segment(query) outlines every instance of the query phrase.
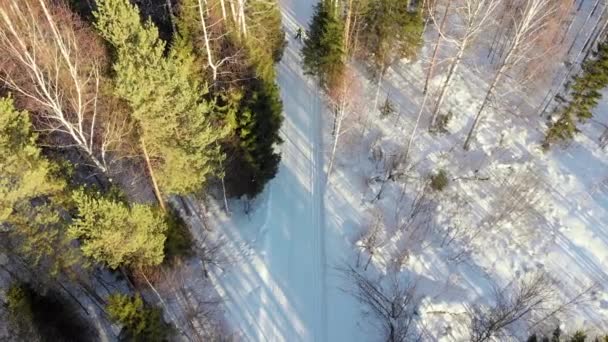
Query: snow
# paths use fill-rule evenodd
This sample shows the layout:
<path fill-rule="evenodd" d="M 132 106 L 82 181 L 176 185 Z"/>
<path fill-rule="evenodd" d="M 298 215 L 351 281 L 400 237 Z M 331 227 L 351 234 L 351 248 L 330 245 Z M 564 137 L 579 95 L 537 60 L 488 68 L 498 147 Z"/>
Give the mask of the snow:
<path fill-rule="evenodd" d="M 242 211 L 237 209 L 232 217 L 217 217 L 218 222 L 234 247 L 243 246 L 247 249 L 246 256 L 218 279 L 218 286 L 228 300 L 228 310 L 239 323 L 237 325 L 246 339 L 258 341 L 324 341 L 327 334 L 327 292 L 325 248 L 325 224 L 323 155 L 321 129 L 323 108 L 318 90 L 311 80 L 304 76 L 300 67 L 299 44 L 291 38 L 280 67 L 278 81 L 281 88 L 284 105 L 285 119 L 281 132 L 284 142 L 281 147 L 282 159 L 278 174 L 254 205 L 255 209 L 249 217 L 242 215 Z M 298 26 L 304 27 L 311 13 L 310 4 L 284 2 L 286 24 L 289 28 L 288 34 L 292 37 Z"/>
<path fill-rule="evenodd" d="M 446 135 L 430 134 L 425 127 L 430 116 L 424 115 L 412 147 L 410 169 L 403 181 L 388 183 L 379 200 L 373 200 L 381 185 L 371 179 L 383 173 L 384 163 L 371 160 L 371 149 L 381 149 L 385 157 L 399 152 L 409 140 L 422 99 L 425 65 L 435 39 L 431 29 L 420 59 L 416 62 L 398 65 L 390 70 L 383 85 L 380 102 L 388 95 L 398 108 L 396 115 L 381 120 L 369 107 L 375 94 L 375 86 L 367 81 L 363 66 L 359 68 L 364 106 L 347 119 L 348 133 L 344 134 L 330 180 L 324 179 L 330 146 L 331 117 L 326 110 L 323 97 L 310 78 L 302 74 L 299 51 L 301 45 L 293 39 L 297 27 L 308 27 L 314 0 L 280 0 L 289 43 L 278 69 L 285 115 L 282 131 L 282 162 L 277 176 L 252 204 L 250 213 L 244 214 L 242 201 L 230 201 L 231 215 L 226 215 L 217 203 L 209 210 L 211 225 L 227 237 L 227 252 L 237 260 L 228 269 L 211 272 L 216 288 L 225 299 L 229 319 L 245 341 L 374 341 L 380 338 L 372 317 L 349 294 L 352 288 L 336 269 L 357 259 L 359 236 L 375 217 L 381 217 L 386 229 L 380 255 L 373 257 L 369 273 L 376 278 L 388 274 L 392 260 L 406 251 L 407 256 L 399 269 L 400 278 L 416 283 L 417 295 L 421 298 L 418 329 L 427 341 L 466 341 L 467 333 L 466 304 L 491 304 L 493 288 L 507 285 L 537 271 L 544 271 L 558 279 L 562 300 L 568 300 L 595 283 L 596 287 L 590 296 L 544 328 L 561 324 L 567 333 L 584 326 L 589 331 L 608 329 L 608 166 L 608 154 L 596 145 L 602 131 L 597 124 L 588 123 L 569 148 L 543 153 L 539 146 L 545 122 L 535 114 L 545 94 L 515 91 L 516 80 L 506 78 L 499 90 L 501 104 L 488 109 L 469 152 L 462 151 L 461 145 L 494 69 L 486 60 L 487 51 L 468 52 L 443 107 L 455 113 Z M 429 194 L 423 207 L 430 216 L 423 214 L 405 229 L 399 229 L 412 208 L 427 176 L 440 169 L 446 170 L 452 179 L 446 191 Z M 513 188 L 522 204 L 500 221 L 493 222 L 500 209 L 516 201 L 506 196 Z M 445 74 L 445 64 L 439 64 L 430 89 L 438 89 Z M 596 109 L 596 120 L 608 123 L 608 100 Z M 524 331 L 512 331 L 513 339 L 522 338 Z M 446 44 L 440 52 L 446 56 L 453 47 Z M 362 126 L 368 122 L 365 137 L 361 136 Z M 427 108 L 431 107 L 435 94 L 431 94 Z M 583 9 L 579 17 L 588 15 Z"/>

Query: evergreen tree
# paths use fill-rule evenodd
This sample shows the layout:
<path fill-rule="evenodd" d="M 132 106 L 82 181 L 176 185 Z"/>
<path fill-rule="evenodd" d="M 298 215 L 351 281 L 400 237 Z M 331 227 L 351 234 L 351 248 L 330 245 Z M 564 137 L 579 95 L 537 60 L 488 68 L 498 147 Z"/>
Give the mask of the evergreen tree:
<path fill-rule="evenodd" d="M 570 336 L 569 342 L 585 342 L 587 337 L 587 335 L 582 331 L 576 331 L 574 335 L 571 338 Z"/>
<path fill-rule="evenodd" d="M 148 205 L 138 204 L 128 205 L 118 201 L 87 194 L 81 190 L 73 193 L 74 201 L 78 210 L 78 215 L 69 228 L 70 235 L 81 240 L 81 248 L 84 255 L 98 262 L 104 263 L 114 269 L 120 266 L 130 266 L 137 267 L 158 265 L 163 261 L 164 253 L 165 234 L 167 227 L 164 218 Z"/>
<path fill-rule="evenodd" d="M 572 139 L 578 131 L 577 124 L 582 123 L 592 117 L 592 111 L 597 105 L 602 97 L 601 90 L 608 85 L 608 42 L 604 42 L 598 45 L 597 51 L 594 52 L 593 57 L 582 65 L 582 73 L 574 77 L 573 84 L 570 90 L 570 99 L 566 106 L 559 111 L 559 118 L 554 123 L 550 124 L 545 136 L 543 147 L 548 149 L 551 144 L 561 141 Z"/>
<path fill-rule="evenodd" d="M 559 326 L 557 326 L 554 330 L 551 337 L 551 342 L 560 342 L 561 336 L 561 330 Z"/>
<path fill-rule="evenodd" d="M 139 295 L 132 297 L 120 294 L 112 294 L 109 297 L 106 309 L 111 319 L 123 325 L 128 334 L 131 341 L 153 342 L 157 341 L 159 342 L 167 340 L 170 329 L 162 320 L 161 310 L 157 308 L 150 308 L 145 306 L 142 299 Z"/>
<path fill-rule="evenodd" d="M 195 79 L 199 75 L 193 74 L 195 59 L 191 52 L 186 49 L 173 49 L 164 57 L 165 44 L 158 36 L 158 31 L 150 21 L 141 22 L 137 8 L 126 0 L 100 0 L 95 14 L 97 27 L 103 36 L 116 50 L 116 61 L 114 65 L 115 79 L 115 94 L 128 102 L 132 109 L 132 116 L 138 124 L 142 147 L 153 165 L 150 169 L 151 176 L 155 175 L 161 192 L 171 194 L 189 193 L 201 187 L 207 178 L 216 172 L 218 164 L 224 157 L 219 148 L 218 142 L 226 136 L 227 130 L 215 126 L 214 104 L 203 100 L 208 90 Z"/>
<path fill-rule="evenodd" d="M 244 38 L 249 52 L 250 64 L 255 67 L 257 76 L 267 83 L 274 83 L 276 75 L 274 64 L 281 60 L 286 44 L 285 33 L 282 27 L 281 14 L 276 1 L 258 0 L 249 1 L 246 13 L 249 30 L 249 34 Z"/>
<path fill-rule="evenodd" d="M 224 21 L 218 11 L 220 4 L 213 1 L 206 2 L 205 7 L 207 31 L 205 35 L 199 12 L 199 2 L 195 0 L 184 0 L 180 6 L 178 22 L 178 35 L 172 50 L 193 51 L 195 56 L 195 70 L 191 73 L 207 76 L 214 86 L 209 96 L 215 99 L 217 114 L 227 125 L 232 134 L 231 138 L 225 140 L 223 145 L 230 157 L 227 163 L 226 178 L 229 193 L 236 196 L 247 195 L 252 197 L 262 191 L 266 182 L 274 177 L 281 157 L 275 150 L 276 145 L 281 143 L 279 136 L 279 129 L 282 122 L 282 105 L 275 80 L 276 74 L 274 66 L 281 58 L 285 44 L 280 13 L 276 1 L 254 0 L 247 2 L 245 12 L 248 35 L 236 34 L 240 31 L 229 15 Z M 218 73 L 218 79 L 213 79 L 202 70 L 211 68 L 207 59 L 212 58 L 214 65 L 219 66 L 218 61 L 230 57 L 229 61 L 221 65 L 223 72 Z M 222 169 L 218 174 L 221 179 L 224 175 Z M 208 22 L 215 22 L 212 28 Z"/>
<path fill-rule="evenodd" d="M 231 191 L 235 195 L 246 195 L 251 198 L 260 193 L 263 189 L 266 183 L 276 175 L 280 161 L 280 155 L 274 147 L 282 141 L 279 135 L 279 130 L 283 120 L 282 111 L 282 105 L 278 87 L 274 82 L 269 83 L 261 81 L 253 81 L 249 86 L 237 112 L 231 120 L 238 140 L 239 165 L 238 176 L 242 179 L 236 180 L 239 186 Z"/>
<path fill-rule="evenodd" d="M 37 136 L 32 131 L 28 113 L 15 110 L 12 98 L 1 98 L 0 103 L 0 223 L 9 228 L 9 233 L 16 240 L 18 251 L 35 265 L 44 260 L 52 273 L 71 265 L 77 260 L 70 246 L 70 240 L 65 231 L 56 202 L 61 200 L 65 185 L 55 174 L 57 167 L 43 156 L 36 143 Z"/>
<path fill-rule="evenodd" d="M 279 133 L 283 120 L 283 107 L 276 79 L 275 63 L 279 62 L 282 56 L 285 45 L 285 36 L 281 22 L 281 14 L 276 1 L 254 0 L 249 3 L 246 11 L 249 33 L 243 40 L 247 49 L 248 63 L 252 69 L 254 79 L 244 84 L 242 97 L 234 116 L 229 118 L 237 138 L 242 168 L 238 171 L 238 177 L 242 178 L 236 195 L 244 194 L 251 198 L 261 192 L 267 182 L 275 177 L 281 157 L 275 147 L 282 142 Z"/>
<path fill-rule="evenodd" d="M 303 61 L 303 67 L 306 74 L 316 76 L 321 87 L 327 89 L 331 88 L 335 81 L 341 79 L 345 66 L 344 31 L 344 25 L 336 4 L 331 0 L 321 0 L 315 7 L 312 21 L 306 35 L 302 49 Z"/>
<path fill-rule="evenodd" d="M 422 35 L 424 27 L 424 23 L 422 3 L 418 3 L 414 9 L 409 8 L 411 0 L 371 0 L 362 17 L 361 31 L 359 35 L 363 50 L 372 61 L 374 74 L 379 77 L 396 61 L 403 58 L 412 59 L 416 56 L 423 43 Z"/>
<path fill-rule="evenodd" d="M 20 284 L 12 284 L 6 292 L 6 306 L 10 315 L 10 323 L 15 324 L 17 338 L 24 341 L 37 341 L 40 337 L 37 332 L 34 325 L 34 314 L 32 310 L 32 302 L 30 294 L 27 288 Z"/>

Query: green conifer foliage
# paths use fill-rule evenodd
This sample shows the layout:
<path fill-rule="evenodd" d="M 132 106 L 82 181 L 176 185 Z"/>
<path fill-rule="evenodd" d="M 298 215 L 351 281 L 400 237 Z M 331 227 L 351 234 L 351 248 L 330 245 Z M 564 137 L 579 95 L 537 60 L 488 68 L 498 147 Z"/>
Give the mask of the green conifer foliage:
<path fill-rule="evenodd" d="M 373 63 L 373 71 L 377 77 L 381 74 L 396 61 L 403 58 L 414 59 L 423 43 L 422 35 L 424 27 L 424 21 L 421 2 L 415 9 L 409 8 L 410 0 L 371 0 L 362 17 L 361 31 L 359 35 L 362 47 Z"/>
<path fill-rule="evenodd" d="M 239 142 L 241 157 L 244 161 L 242 168 L 239 172 L 241 178 L 239 189 L 235 195 L 244 194 L 253 197 L 262 191 L 266 183 L 276 175 L 280 161 L 280 156 L 276 149 L 276 145 L 282 142 L 278 132 L 283 121 L 282 108 L 278 86 L 274 83 L 268 83 L 260 81 L 252 84 L 240 106 L 240 110 L 236 115 L 236 132 Z"/>
<path fill-rule="evenodd" d="M 214 174 L 219 163 L 224 157 L 218 146 L 218 141 L 226 136 L 228 130 L 215 126 L 214 104 L 203 100 L 208 90 L 196 80 L 194 55 L 184 47 L 189 45 L 175 45 L 183 49 L 171 49 L 165 58 L 165 44 L 158 36 L 158 31 L 150 21 L 142 23 L 137 8 L 126 0 L 100 0 L 95 14 L 97 27 L 103 36 L 116 50 L 115 73 L 115 94 L 128 102 L 132 109 L 132 116 L 138 124 L 142 140 L 153 164 L 161 192 L 171 194 L 189 193 L 201 187 L 207 178 Z"/>
<path fill-rule="evenodd" d="M 120 294 L 112 294 L 109 298 L 106 308 L 111 319 L 123 325 L 132 341 L 153 342 L 157 342 L 165 341 L 169 334 L 170 330 L 162 320 L 162 315 L 160 309 L 145 307 L 144 303 L 139 295 L 132 297 Z"/>
<path fill-rule="evenodd" d="M 303 65 L 305 73 L 317 77 L 319 83 L 323 88 L 327 89 L 331 88 L 332 84 L 340 78 L 344 70 L 345 51 L 344 46 L 344 26 L 343 21 L 333 1 L 327 0 L 321 0 L 315 7 L 313 18 L 304 41 L 304 45 L 302 49 L 303 61 Z"/>
<path fill-rule="evenodd" d="M 44 260 L 53 274 L 59 270 L 73 264 L 77 260 L 74 252 L 69 246 L 70 240 L 65 232 L 62 220 L 55 202 L 61 199 L 65 183 L 53 175 L 57 167 L 44 157 L 36 144 L 36 136 L 32 131 L 28 113 L 15 110 L 12 98 L 1 98 L 0 103 L 0 223 L 7 226 L 12 237 L 16 238 L 18 251 L 35 265 Z"/>
<path fill-rule="evenodd" d="M 158 265 L 163 261 L 165 236 L 167 226 L 164 218 L 149 205 L 137 204 L 129 205 L 114 200 L 90 195 L 81 190 L 74 192 L 73 199 L 78 209 L 78 215 L 69 228 L 70 235 L 81 240 L 81 248 L 84 255 L 98 262 L 105 263 L 111 268 L 116 268 L 120 266 L 128 266 L 137 267 Z"/>
<path fill-rule="evenodd" d="M 559 117 L 556 122 L 550 124 L 543 143 L 543 147 L 547 148 L 552 144 L 561 141 L 572 139 L 578 131 L 577 124 L 582 123 L 592 117 L 592 111 L 597 105 L 602 96 L 600 91 L 608 85 L 608 42 L 602 42 L 598 47 L 592 58 L 582 65 L 582 73 L 574 78 L 573 84 L 570 90 L 570 99 L 566 106 L 559 111 Z"/>
<path fill-rule="evenodd" d="M 31 199 L 44 196 L 48 196 L 56 194 L 62 190 L 64 185 L 61 181 L 54 179 L 52 175 L 53 165 L 41 155 L 40 150 L 36 144 L 36 135 L 32 133 L 30 120 L 27 113 L 15 111 L 12 98 L 2 98 L 0 104 L 0 221 L 5 221 L 9 219 L 17 207 L 28 204 Z"/>
<path fill-rule="evenodd" d="M 249 56 L 251 65 L 255 66 L 257 76 L 266 82 L 271 83 L 275 81 L 276 74 L 274 64 L 281 60 L 285 46 L 286 46 L 285 33 L 282 28 L 281 15 L 278 5 L 276 1 L 258 0 L 249 1 L 246 13 L 247 19 L 247 25 L 250 31 L 245 40 L 249 52 Z"/>

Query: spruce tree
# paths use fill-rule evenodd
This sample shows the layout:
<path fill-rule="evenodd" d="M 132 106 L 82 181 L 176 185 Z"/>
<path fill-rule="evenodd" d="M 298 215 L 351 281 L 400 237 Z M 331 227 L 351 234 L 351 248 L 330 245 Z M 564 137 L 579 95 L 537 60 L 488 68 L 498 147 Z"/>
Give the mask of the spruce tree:
<path fill-rule="evenodd" d="M 1 98 L 0 103 L 0 225 L 5 225 L 9 230 L 10 236 L 16 240 L 18 252 L 35 265 L 43 261 L 53 274 L 59 270 L 68 267 L 76 262 L 77 258 L 70 245 L 71 239 L 67 236 L 59 207 L 66 184 L 55 175 L 57 167 L 42 155 L 40 149 L 36 144 L 37 135 L 33 133 L 28 113 L 16 111 L 12 98 Z"/>
<path fill-rule="evenodd" d="M 263 190 L 264 186 L 276 173 L 280 159 L 276 146 L 281 143 L 279 129 L 282 122 L 282 104 L 275 80 L 276 76 L 275 65 L 281 58 L 285 43 L 281 20 L 281 15 L 276 1 L 254 0 L 248 1 L 245 8 L 247 35 L 237 34 L 240 30 L 228 15 L 227 20 L 221 20 L 221 13 L 214 13 L 220 8 L 219 3 L 212 1 L 206 2 L 205 9 L 210 22 L 216 22 L 213 32 L 207 31 L 210 47 L 203 43 L 205 38 L 198 10 L 199 3 L 195 0 L 184 0 L 180 6 L 178 22 L 178 34 L 172 50 L 193 51 L 195 56 L 195 70 L 191 73 L 206 76 L 214 85 L 208 97 L 214 98 L 219 119 L 224 120 L 233 135 L 224 141 L 222 145 L 230 158 L 225 162 L 226 168 L 225 174 L 229 194 L 235 196 L 245 195 L 253 197 Z M 203 71 L 210 68 L 207 61 L 210 57 L 215 62 L 230 56 L 231 60 L 221 65 L 224 72 L 220 72 L 217 80 L 213 79 Z M 218 175 L 224 177 L 223 169 Z M 209 39 L 209 35 L 213 35 L 214 39 Z"/>
<path fill-rule="evenodd" d="M 331 88 L 335 81 L 340 79 L 344 71 L 345 66 L 344 31 L 344 24 L 337 7 L 333 1 L 329 0 L 321 0 L 315 7 L 313 17 L 306 35 L 302 51 L 304 72 L 309 75 L 315 76 L 322 88 L 327 89 Z"/>
<path fill-rule="evenodd" d="M 217 171 L 217 166 L 224 157 L 219 148 L 218 142 L 226 136 L 227 130 L 215 125 L 214 104 L 203 99 L 207 91 L 206 87 L 200 84 L 193 73 L 195 60 L 191 52 L 184 49 L 172 49 L 164 56 L 165 44 L 158 36 L 158 31 L 150 21 L 141 22 L 137 8 L 126 0 L 100 0 L 95 15 L 97 27 L 102 35 L 113 47 L 116 53 L 116 60 L 114 64 L 115 80 L 115 92 L 117 96 L 127 101 L 132 110 L 132 117 L 137 122 L 142 148 L 149 156 L 151 168 L 150 173 L 154 173 L 161 192 L 168 194 L 182 194 L 191 192 L 201 187 L 205 181 Z"/>
<path fill-rule="evenodd" d="M 592 111 L 597 105 L 602 97 L 601 90 L 608 86 L 608 42 L 599 43 L 597 50 L 593 53 L 593 57 L 582 65 L 582 71 L 580 75 L 574 77 L 573 83 L 570 89 L 570 98 L 567 104 L 558 113 L 559 117 L 555 122 L 550 124 L 545 136 L 543 147 L 547 149 L 551 144 L 571 139 L 579 132 L 577 124 L 586 122 L 593 115 Z"/>
<path fill-rule="evenodd" d="M 149 205 L 139 204 L 128 205 L 118 201 L 85 193 L 82 189 L 73 193 L 73 199 L 79 212 L 69 228 L 69 232 L 72 237 L 80 239 L 83 254 L 98 262 L 103 263 L 114 269 L 121 266 L 141 267 L 158 265 L 163 261 L 165 236 L 167 226 L 164 218 Z"/>
<path fill-rule="evenodd" d="M 283 121 L 282 106 L 278 87 L 274 82 L 254 81 L 249 86 L 237 112 L 233 120 L 233 124 L 239 142 L 238 147 L 239 158 L 242 160 L 240 164 L 241 168 L 237 175 L 243 179 L 238 180 L 238 189 L 232 191 L 234 195 L 246 195 L 251 198 L 260 193 L 267 182 L 275 177 L 280 161 L 280 155 L 276 149 L 276 145 L 282 142 L 278 132 Z"/>

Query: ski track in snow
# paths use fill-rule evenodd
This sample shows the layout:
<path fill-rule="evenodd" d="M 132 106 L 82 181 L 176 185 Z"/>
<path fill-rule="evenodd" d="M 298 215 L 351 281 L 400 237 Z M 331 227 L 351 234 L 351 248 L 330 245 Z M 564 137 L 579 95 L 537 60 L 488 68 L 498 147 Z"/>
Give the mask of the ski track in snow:
<path fill-rule="evenodd" d="M 325 187 L 323 142 L 322 137 L 322 116 L 323 106 L 320 92 L 314 82 L 302 73 L 300 53 L 301 44 L 293 38 L 297 27 L 305 27 L 312 11 L 312 2 L 297 0 L 281 0 L 281 6 L 289 44 L 286 49 L 283 60 L 277 67 L 285 118 L 281 131 L 284 142 L 280 147 L 282 158 L 278 173 L 255 202 L 249 217 L 245 215 L 236 207 L 231 217 L 211 212 L 213 224 L 225 234 L 234 255 L 244 255 L 227 272 L 215 271 L 212 277 L 220 295 L 226 299 L 226 307 L 231 320 L 243 339 L 253 341 L 327 341 L 326 271 L 324 191 Z M 239 205 L 239 201 L 233 201 L 232 206 Z"/>

